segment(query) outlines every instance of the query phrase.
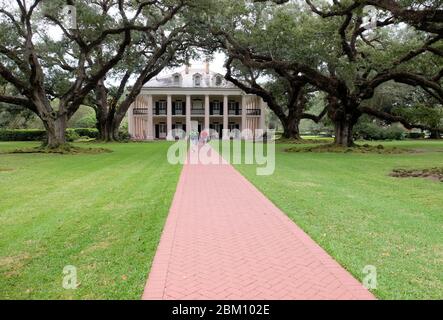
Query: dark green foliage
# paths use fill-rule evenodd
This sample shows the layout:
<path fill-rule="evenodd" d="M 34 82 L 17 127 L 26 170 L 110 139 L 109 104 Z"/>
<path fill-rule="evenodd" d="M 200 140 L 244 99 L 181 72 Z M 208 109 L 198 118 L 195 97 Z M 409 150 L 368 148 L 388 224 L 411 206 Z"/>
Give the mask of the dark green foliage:
<path fill-rule="evenodd" d="M 27 148 L 20 148 L 10 151 L 4 151 L 0 152 L 6 154 L 35 154 L 40 153 L 53 154 L 57 153 L 58 154 L 91 154 L 110 153 L 114 151 L 106 148 L 87 148 L 75 146 L 71 144 L 65 144 L 57 148 L 48 148 L 42 145 L 42 146 Z"/>
<path fill-rule="evenodd" d="M 67 129 L 66 132 L 66 141 L 69 142 L 73 142 L 80 139 L 80 135 L 73 129 Z"/>
<path fill-rule="evenodd" d="M 428 102 L 428 105 L 421 104 L 417 104 L 412 106 L 402 106 L 393 108 L 394 113 L 404 117 L 410 121 L 410 122 L 427 126 L 431 128 L 439 129 L 443 129 L 443 108 L 437 104 L 433 104 Z"/>
<path fill-rule="evenodd" d="M 71 131 L 71 130 L 75 132 L 81 137 L 87 137 L 93 139 L 99 138 L 98 137 L 98 130 L 94 128 L 76 128 L 74 129 L 68 129 L 67 132 Z"/>
<path fill-rule="evenodd" d="M 119 130 L 119 141 L 128 141 L 130 140 L 130 136 L 127 130 Z"/>
<path fill-rule="evenodd" d="M 29 129 L 17 129 L 15 130 L 0 130 L 0 141 L 42 141 L 46 138 L 46 134 L 44 130 Z"/>
<path fill-rule="evenodd" d="M 395 126 L 390 126 L 388 127 L 379 125 L 375 123 L 371 122 L 363 122 L 356 125 L 355 130 L 355 136 L 360 139 L 369 140 L 401 140 L 405 138 L 405 130 L 399 127 Z"/>
<path fill-rule="evenodd" d="M 46 133 L 44 130 L 26 129 L 19 129 L 15 130 L 0 130 L 0 141 L 44 141 L 46 138 Z M 72 142 L 82 137 L 87 137 L 93 139 L 98 138 L 98 133 L 97 129 L 85 128 L 76 128 L 74 129 L 67 129 L 66 133 L 66 137 L 68 142 Z"/>
<path fill-rule="evenodd" d="M 421 132 L 411 132 L 407 133 L 407 138 L 414 139 L 420 139 L 425 138 L 425 133 Z"/>

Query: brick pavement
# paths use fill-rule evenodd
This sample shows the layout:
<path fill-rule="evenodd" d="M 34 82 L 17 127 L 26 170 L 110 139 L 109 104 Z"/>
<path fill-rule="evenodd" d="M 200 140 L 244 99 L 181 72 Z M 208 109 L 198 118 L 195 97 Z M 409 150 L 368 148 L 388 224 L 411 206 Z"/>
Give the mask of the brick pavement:
<path fill-rule="evenodd" d="M 185 164 L 178 185 L 153 263 L 142 299 L 244 299 L 248 300 L 263 299 L 374 299 L 373 295 L 368 291 L 279 209 L 231 166 L 226 164 L 211 165 L 195 164 Z M 211 157 L 220 157 L 214 150 Z"/>

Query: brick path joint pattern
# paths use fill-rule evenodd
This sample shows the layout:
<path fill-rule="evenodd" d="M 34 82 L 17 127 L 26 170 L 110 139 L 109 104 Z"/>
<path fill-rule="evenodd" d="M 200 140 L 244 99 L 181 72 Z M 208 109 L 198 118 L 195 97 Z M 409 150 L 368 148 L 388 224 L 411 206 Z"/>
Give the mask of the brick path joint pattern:
<path fill-rule="evenodd" d="M 171 207 L 151 269 L 142 299 L 188 299 L 221 300 L 242 299 L 246 300 L 279 299 L 375 299 L 373 295 L 367 290 L 290 219 L 229 164 L 213 164 L 207 165 L 186 163 L 183 168 Z M 213 149 L 210 157 L 221 157 Z"/>

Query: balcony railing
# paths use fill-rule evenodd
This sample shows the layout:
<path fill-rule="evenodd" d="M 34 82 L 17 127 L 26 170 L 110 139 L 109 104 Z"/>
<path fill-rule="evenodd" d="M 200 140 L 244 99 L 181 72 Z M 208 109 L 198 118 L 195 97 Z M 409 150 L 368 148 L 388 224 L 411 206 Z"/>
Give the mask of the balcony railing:
<path fill-rule="evenodd" d="M 242 111 L 242 109 L 230 109 L 229 111 L 228 109 L 228 114 L 231 115 L 241 115 Z"/>
<path fill-rule="evenodd" d="M 148 113 L 148 108 L 136 108 L 134 109 L 133 110 L 133 114 L 136 115 L 147 115 Z"/>
<path fill-rule="evenodd" d="M 166 115 L 167 113 L 165 109 L 161 109 L 157 110 L 154 109 L 154 115 Z"/>
<path fill-rule="evenodd" d="M 260 116 L 261 114 L 261 110 L 259 109 L 247 109 L 246 112 L 247 115 L 250 116 Z"/>
<path fill-rule="evenodd" d="M 175 115 L 179 116 L 186 115 L 186 110 L 181 108 L 176 108 L 172 110 L 174 116 Z"/>
<path fill-rule="evenodd" d="M 205 114 L 205 110 L 203 109 L 191 109 L 191 114 L 194 115 L 203 115 Z"/>
<path fill-rule="evenodd" d="M 136 115 L 148 115 L 148 108 L 135 108 L 137 109 L 133 109 L 133 114 Z M 246 115 L 251 116 L 260 116 L 261 114 L 261 110 L 259 109 L 247 109 L 246 111 Z M 191 109 L 191 114 L 194 115 L 203 115 L 205 114 L 205 110 L 203 109 Z M 237 109 L 235 110 L 228 110 L 228 115 L 239 115 L 239 117 L 242 113 L 242 109 Z M 153 115 L 165 115 L 167 114 L 166 110 L 162 109 L 158 110 L 154 109 Z M 210 114 L 213 115 L 221 115 L 224 114 L 220 111 L 214 111 Z M 175 112 L 175 115 L 183 115 L 182 110 L 177 110 L 175 111 L 180 111 L 179 113 Z"/>

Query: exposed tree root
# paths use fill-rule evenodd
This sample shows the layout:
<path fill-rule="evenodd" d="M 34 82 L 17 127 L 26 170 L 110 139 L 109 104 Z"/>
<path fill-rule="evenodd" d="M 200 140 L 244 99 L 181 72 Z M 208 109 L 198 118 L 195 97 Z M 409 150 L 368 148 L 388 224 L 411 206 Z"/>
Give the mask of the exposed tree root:
<path fill-rule="evenodd" d="M 324 139 L 326 140 L 318 139 L 292 139 L 284 138 L 280 138 L 275 141 L 275 142 L 279 144 L 324 144 L 331 141 L 329 140 L 331 139 Z"/>
<path fill-rule="evenodd" d="M 109 153 L 113 151 L 105 148 L 87 148 L 79 147 L 68 144 L 64 144 L 59 146 L 55 148 L 50 148 L 43 145 L 38 147 L 30 148 L 22 148 L 4 152 L 8 154 L 18 154 L 22 153 L 27 154 L 37 153 L 48 154 L 92 154 Z"/>
<path fill-rule="evenodd" d="M 293 147 L 285 149 L 286 152 L 316 152 L 320 153 L 324 152 L 335 153 L 365 153 L 388 154 L 416 153 L 416 151 L 408 149 L 393 147 L 386 148 L 382 145 L 373 146 L 368 144 L 362 145 L 356 145 L 355 143 L 353 147 L 347 147 L 334 144 L 322 144 L 322 145 L 302 147 Z"/>
<path fill-rule="evenodd" d="M 435 168 L 419 169 L 394 169 L 390 174 L 390 176 L 394 177 L 403 178 L 413 177 L 426 178 L 443 182 L 443 167 L 433 167 Z"/>

